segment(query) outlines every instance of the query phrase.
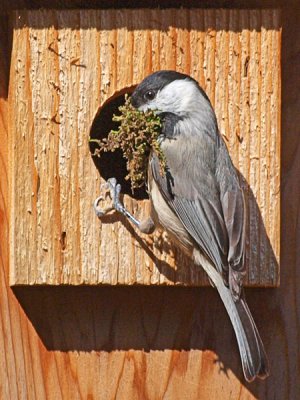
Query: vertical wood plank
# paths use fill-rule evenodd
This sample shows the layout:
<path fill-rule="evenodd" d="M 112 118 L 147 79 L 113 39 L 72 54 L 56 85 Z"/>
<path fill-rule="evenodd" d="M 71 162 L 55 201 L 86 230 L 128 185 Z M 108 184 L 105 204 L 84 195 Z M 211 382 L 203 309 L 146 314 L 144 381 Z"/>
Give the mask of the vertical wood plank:
<path fill-rule="evenodd" d="M 240 86 L 240 37 L 238 32 L 239 14 L 238 10 L 229 10 L 227 18 L 228 28 L 228 44 L 227 48 L 228 66 L 227 82 L 228 86 L 227 97 L 226 99 L 227 109 L 226 137 L 229 137 L 228 145 L 233 161 L 240 173 L 244 173 L 242 169 L 245 163 L 244 158 L 241 162 L 242 166 L 240 169 L 240 143 L 243 139 L 240 132 L 240 107 L 239 109 L 241 91 Z"/>
<path fill-rule="evenodd" d="M 9 151 L 12 155 L 11 160 L 12 172 L 12 184 L 11 188 L 12 192 L 12 196 L 10 202 L 12 208 L 16 202 L 16 197 L 19 201 L 17 191 L 16 179 L 19 171 L 13 167 L 15 164 L 15 158 L 19 158 L 16 154 L 17 149 L 16 144 L 11 138 L 10 146 L 9 147 Z M 10 234 L 11 248 L 11 263 L 16 266 L 11 272 L 11 278 L 13 282 L 14 282 L 19 273 L 18 268 L 20 264 L 18 255 L 15 250 L 15 244 L 14 237 L 11 232 L 15 229 L 16 222 L 13 214 L 11 214 L 11 230 Z M 14 33 L 14 42 L 18 44 L 13 49 L 12 55 L 20 64 L 20 56 L 18 53 L 18 49 L 22 48 L 21 43 L 23 44 L 24 32 L 18 31 Z M 16 84 L 16 78 L 12 81 L 16 87 L 16 91 L 22 99 L 22 91 L 20 94 L 20 90 L 24 89 L 23 85 L 20 82 L 24 83 L 24 77 L 26 73 L 24 69 L 24 65 L 21 66 L 17 64 L 15 67 L 15 71 L 18 70 L 20 81 L 19 85 Z M 16 127 L 20 125 L 18 119 L 11 118 L 10 123 L 11 128 L 15 131 L 17 137 Z M 25 115 L 27 115 L 28 99 L 22 104 L 25 109 Z M 23 272 L 25 279 L 29 280 L 29 272 L 24 270 Z M 19 210 L 24 213 L 26 219 L 26 215 L 24 212 L 24 206 L 19 202 Z M 21 167 L 23 161 L 23 165 L 25 165 L 25 161 L 21 158 L 22 156 L 21 154 L 19 160 L 20 160 L 19 167 Z M 20 116 L 23 110 L 20 108 Z M 28 131 L 28 127 L 26 125 L 25 129 Z M 23 152 L 23 159 L 25 156 L 25 152 Z M 13 73 L 13 78 L 15 75 Z M 24 140 L 24 138 L 20 140 Z"/>
<path fill-rule="evenodd" d="M 114 10 L 103 10 L 100 15 L 100 24 L 101 28 L 100 35 L 100 64 L 101 68 L 100 91 L 100 103 L 103 102 L 117 90 L 117 60 L 117 36 L 116 31 L 110 28 L 116 24 L 116 14 Z M 100 283 L 106 283 L 117 284 L 117 268 L 114 267 L 118 264 L 118 245 L 115 232 L 115 225 L 111 224 L 101 224 L 101 230 L 99 235 L 100 259 Z M 110 243 L 104 240 L 101 240 L 102 237 L 111 237 Z"/>
<path fill-rule="evenodd" d="M 62 283 L 67 283 L 71 281 L 78 283 L 81 281 L 81 265 L 80 226 L 80 197 L 78 181 L 78 175 L 79 171 L 78 166 L 79 161 L 78 154 L 78 121 L 79 103 L 78 105 L 80 75 L 76 63 L 80 56 L 79 12 L 74 12 L 70 14 L 67 10 L 57 13 L 58 29 L 57 49 L 58 47 L 60 100 L 59 109 L 59 132 L 60 136 L 59 147 L 59 166 L 60 188 L 61 226 L 61 230 L 66 233 L 66 241 L 68 245 L 63 253 Z M 77 28 L 72 30 L 71 26 Z"/>
<path fill-rule="evenodd" d="M 245 259 L 248 277 L 249 280 L 251 251 L 250 242 L 250 223 L 249 219 L 250 211 L 249 205 L 250 191 L 249 183 L 250 165 L 250 160 L 249 156 L 250 146 L 250 85 L 251 83 L 249 70 L 250 54 L 250 18 L 248 10 L 239 10 L 238 15 L 238 28 L 240 39 L 240 99 L 238 105 L 240 113 L 239 130 L 237 133 L 239 136 L 239 142 L 240 149 L 238 169 L 241 173 L 241 183 L 246 199 L 245 203 L 248 222 L 246 229 L 246 250 Z M 242 161 L 247 159 L 247 163 Z"/>
<path fill-rule="evenodd" d="M 205 83 L 204 88 L 213 106 L 215 106 L 215 56 L 216 42 L 215 13 L 216 11 L 212 9 L 204 9 L 204 29 L 205 33 L 204 50 L 204 64 L 203 64 Z"/>
<path fill-rule="evenodd" d="M 32 147 L 34 151 L 34 169 L 36 176 L 33 182 L 32 198 L 34 205 L 32 212 L 36 223 L 35 237 L 31 239 L 37 243 L 32 256 L 28 251 L 27 257 L 35 259 L 38 267 L 32 282 L 46 283 L 47 282 L 56 283 L 60 282 L 60 269 L 63 265 L 60 255 L 60 235 L 61 231 L 60 200 L 60 188 L 58 164 L 59 142 L 59 122 L 60 118 L 59 114 L 60 92 L 59 75 L 56 20 L 54 13 L 41 12 L 35 15 L 28 15 L 28 26 L 36 26 L 31 31 L 29 37 L 29 51 L 31 68 L 30 75 L 31 82 L 36 83 L 31 85 L 32 106 L 34 131 Z M 50 28 L 45 30 L 41 28 L 47 16 L 54 25 Z M 49 57 L 49 63 L 43 61 Z M 30 173 L 30 169 L 23 172 Z M 43 93 L 48 93 L 47 98 Z"/>
<path fill-rule="evenodd" d="M 228 58 L 229 48 L 228 50 L 229 42 L 228 19 L 228 10 L 215 10 L 215 26 L 216 32 L 215 43 L 214 72 L 215 80 L 214 89 L 215 93 L 214 95 L 216 100 L 214 107 L 218 122 L 219 129 L 221 134 L 228 138 L 227 145 L 231 155 L 232 153 L 233 162 L 235 162 L 235 152 L 233 151 L 234 145 L 234 136 L 231 131 L 229 134 L 229 129 L 228 97 L 228 81 L 229 67 Z"/>
<path fill-rule="evenodd" d="M 159 54 L 160 62 L 160 69 L 165 70 L 176 70 L 176 31 L 174 25 L 174 19 L 173 15 L 172 10 L 167 9 L 165 10 L 161 10 L 159 14 L 159 18 L 160 24 L 158 25 L 160 29 L 160 50 Z"/>
<path fill-rule="evenodd" d="M 179 15 L 175 9 L 173 15 L 174 26 L 176 26 L 176 71 L 183 73 L 190 75 L 191 52 L 190 41 L 190 14 L 188 9 L 183 9 Z"/>
<path fill-rule="evenodd" d="M 199 10 L 198 12 L 194 12 L 194 10 L 190 10 L 190 43 L 191 51 L 190 49 L 191 66 L 190 70 L 192 77 L 198 81 L 201 87 L 204 87 L 205 83 L 204 70 L 203 66 L 204 64 L 204 43 L 205 39 L 204 22 L 204 14 L 203 10 Z M 198 68 L 200 64 L 203 68 Z"/>
<path fill-rule="evenodd" d="M 87 145 L 87 131 L 86 120 L 93 120 L 95 110 L 100 101 L 100 35 L 101 25 L 100 12 L 96 11 L 92 13 L 86 10 L 80 10 L 80 56 L 77 60 L 73 60 L 72 67 L 79 72 L 79 99 L 78 122 L 78 178 L 80 205 L 80 240 L 82 260 L 82 282 L 87 283 L 91 282 L 95 284 L 101 281 L 100 258 L 100 245 L 97 239 L 100 238 L 101 224 L 91 224 L 90 221 L 94 218 L 92 204 L 86 204 L 86 200 L 85 193 L 95 193 L 99 190 L 100 184 L 100 180 L 95 171 L 94 165 L 91 159 L 89 149 Z M 86 93 L 93 93 L 93 96 L 86 96 Z M 89 43 L 88 47 L 85 43 Z"/>
<path fill-rule="evenodd" d="M 270 137 L 278 137 L 277 141 L 271 140 L 270 143 L 269 167 L 272 172 L 268 177 L 269 179 L 270 194 L 269 209 L 269 221 L 274 221 L 277 216 L 281 214 L 281 196 L 275 196 L 281 186 L 280 176 L 281 156 L 281 135 L 278 134 L 281 132 L 281 110 L 282 106 L 281 101 L 281 79 L 277 78 L 282 76 L 281 61 L 281 47 L 278 38 L 280 32 L 281 34 L 281 22 L 279 14 L 272 10 L 272 26 L 277 27 L 272 31 L 271 72 L 271 82 L 272 80 L 271 97 L 270 118 L 271 124 Z M 278 269 L 276 258 L 280 256 L 280 246 L 281 240 L 274 225 L 270 224 L 268 231 L 268 236 L 274 250 L 274 254 L 270 253 L 270 264 L 269 266 L 271 273 L 277 281 L 274 280 L 274 284 L 279 284 L 280 274 L 277 273 Z M 280 219 L 279 224 L 282 223 Z"/>
<path fill-rule="evenodd" d="M 272 84 L 270 80 L 271 74 L 271 69 L 269 64 L 271 48 L 271 36 L 266 27 L 269 26 L 270 13 L 263 10 L 261 12 L 261 91 L 260 132 L 259 177 L 259 195 L 261 207 L 261 214 L 266 226 L 269 224 L 269 209 L 270 205 L 269 200 L 269 189 L 268 191 L 269 181 L 268 176 L 271 172 L 269 168 L 269 158 L 270 114 L 270 90 Z M 263 282 L 265 273 L 266 264 L 268 259 L 266 237 L 260 239 L 260 261 L 262 268 L 260 272 L 260 278 Z M 258 229 L 263 229 L 262 223 Z"/>
<path fill-rule="evenodd" d="M 274 217 L 276 213 L 280 213 L 279 198 L 271 202 L 272 191 L 269 189 L 273 187 L 274 179 L 279 185 L 278 176 L 278 170 L 275 166 L 277 162 L 271 161 L 274 158 L 279 155 L 276 144 L 269 138 L 278 133 L 280 129 L 278 123 L 278 116 L 274 117 L 273 113 L 274 109 L 274 97 L 273 93 L 275 90 L 275 96 L 280 97 L 278 90 L 278 80 L 274 78 L 274 67 L 280 74 L 280 66 L 277 61 L 279 49 L 273 41 L 274 36 L 272 31 L 267 28 L 274 26 L 273 15 L 273 10 L 262 10 L 261 21 L 262 19 L 261 48 L 262 69 L 261 80 L 261 88 L 263 100 L 261 106 L 261 152 L 260 157 L 261 161 L 260 170 L 260 193 L 261 199 L 260 204 L 263 204 L 261 211 L 263 222 L 261 222 L 261 230 L 266 226 L 267 236 L 262 237 L 260 253 L 262 266 L 261 271 L 261 281 L 266 280 L 266 273 L 267 265 L 274 271 L 274 260 L 272 255 L 270 255 L 269 241 L 268 236 L 274 243 L 274 247 L 278 248 L 278 239 L 272 235 L 271 221 L 270 216 Z M 273 52 L 277 53 L 274 58 Z M 273 168 L 270 167 L 273 162 Z"/>
<path fill-rule="evenodd" d="M 117 89 L 116 78 L 117 80 L 116 65 L 116 51 L 117 53 L 116 44 L 116 30 L 111 29 L 111 27 L 116 25 L 116 15 L 114 10 L 101 10 L 101 13 L 99 13 L 100 25 L 100 64 L 101 84 L 100 89 L 101 97 L 100 101 L 104 102 L 107 98 L 113 94 Z"/>
<path fill-rule="evenodd" d="M 259 10 L 254 10 L 250 15 L 250 49 L 249 72 L 251 85 L 250 88 L 250 141 L 249 146 L 250 152 L 249 156 L 250 172 L 248 181 L 254 196 L 258 203 L 260 202 L 259 191 L 260 184 L 259 177 L 260 144 L 261 116 L 261 94 L 259 88 L 261 84 L 261 34 L 260 30 L 261 24 Z M 250 264 L 254 266 L 249 272 L 249 282 L 259 281 L 260 277 L 259 273 L 260 231 L 260 223 L 256 209 L 255 200 L 250 198 L 249 205 L 249 222 L 250 226 L 249 237 L 250 242 L 249 247 L 251 249 L 250 260 Z M 252 82 L 256 82 L 255 86 Z"/>

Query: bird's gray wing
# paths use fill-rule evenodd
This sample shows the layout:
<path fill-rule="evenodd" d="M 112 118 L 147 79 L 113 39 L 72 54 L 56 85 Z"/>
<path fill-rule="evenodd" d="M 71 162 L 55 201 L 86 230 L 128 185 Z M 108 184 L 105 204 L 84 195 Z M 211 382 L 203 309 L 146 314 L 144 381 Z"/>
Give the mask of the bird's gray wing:
<path fill-rule="evenodd" d="M 234 170 L 227 171 L 226 168 L 232 168 L 231 160 L 227 157 L 225 166 L 220 166 L 220 179 L 224 173 L 226 178 L 219 186 L 217 176 L 209 177 L 209 171 L 200 170 L 204 167 L 199 165 L 198 179 L 188 179 L 185 169 L 176 169 L 176 175 L 171 167 L 163 177 L 160 171 L 159 161 L 154 154 L 150 162 L 152 174 L 165 200 L 178 217 L 188 232 L 203 252 L 207 256 L 222 275 L 224 280 L 230 287 L 234 297 L 239 297 L 244 273 L 244 204 L 243 195 L 238 183 Z"/>
<path fill-rule="evenodd" d="M 180 220 L 190 235 L 199 246 L 203 252 L 212 262 L 221 274 L 227 265 L 228 243 L 228 236 L 222 213 L 222 210 L 220 201 L 212 201 L 212 198 L 203 194 L 203 190 L 198 192 L 195 185 L 199 182 L 189 182 L 184 174 L 182 170 L 177 170 L 175 175 L 172 170 L 168 170 L 165 175 L 161 175 L 159 162 L 155 154 L 150 161 L 152 175 L 157 184 L 164 199 Z"/>
<path fill-rule="evenodd" d="M 224 193 L 221 201 L 226 227 L 228 234 L 229 240 L 228 263 L 228 272 L 229 274 L 228 279 L 231 290 L 235 297 L 239 297 L 242 285 L 242 281 L 245 274 L 244 249 L 245 245 L 245 207 L 243 194 L 241 190 L 231 190 Z"/>
<path fill-rule="evenodd" d="M 229 240 L 228 257 L 228 280 L 231 291 L 235 298 L 240 296 L 243 278 L 246 272 L 244 259 L 245 253 L 245 235 L 246 217 L 244 195 L 239 183 L 238 177 L 235 169 L 229 156 L 228 151 L 224 142 L 220 140 L 219 145 L 217 161 L 216 178 L 218 182 L 220 193 L 220 198 L 224 220 Z"/>

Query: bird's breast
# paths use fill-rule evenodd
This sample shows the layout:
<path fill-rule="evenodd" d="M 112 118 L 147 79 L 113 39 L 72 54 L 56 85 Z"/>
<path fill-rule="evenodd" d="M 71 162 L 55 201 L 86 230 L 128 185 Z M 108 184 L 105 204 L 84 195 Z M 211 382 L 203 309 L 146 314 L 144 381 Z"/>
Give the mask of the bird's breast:
<path fill-rule="evenodd" d="M 156 225 L 160 226 L 170 234 L 173 240 L 174 240 L 189 254 L 191 254 L 193 245 L 192 239 L 184 227 L 180 220 L 167 203 L 163 197 L 159 189 L 157 184 L 153 178 L 151 174 L 150 175 L 148 181 L 150 199 L 151 203 L 151 216 Z"/>

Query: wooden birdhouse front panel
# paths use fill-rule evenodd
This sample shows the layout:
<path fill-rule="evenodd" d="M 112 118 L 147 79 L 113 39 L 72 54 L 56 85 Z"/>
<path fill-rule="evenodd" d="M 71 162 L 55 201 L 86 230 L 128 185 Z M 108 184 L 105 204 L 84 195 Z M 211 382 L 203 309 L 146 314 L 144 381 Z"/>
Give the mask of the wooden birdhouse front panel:
<path fill-rule="evenodd" d="M 9 99 L 10 109 L 10 279 L 11 285 L 58 284 L 135 284 L 200 285 L 208 284 L 203 272 L 170 243 L 166 234 L 158 233 L 148 237 L 137 232 L 122 218 L 114 213 L 99 222 L 91 205 L 100 192 L 101 178 L 93 162 L 89 148 L 89 132 L 94 118 L 100 106 L 117 92 L 137 84 L 150 73 L 162 69 L 172 69 L 189 74 L 205 89 L 215 108 L 220 129 L 239 174 L 245 193 L 248 215 L 246 253 L 248 272 L 246 284 L 254 286 L 276 286 L 279 280 L 280 206 L 280 18 L 277 10 L 203 10 L 197 9 L 140 10 L 15 11 L 13 17 L 14 30 Z M 139 200 L 127 194 L 124 198 L 125 205 L 139 218 L 148 215 L 148 200 Z M 118 170 L 118 165 L 111 165 L 111 170 Z"/>

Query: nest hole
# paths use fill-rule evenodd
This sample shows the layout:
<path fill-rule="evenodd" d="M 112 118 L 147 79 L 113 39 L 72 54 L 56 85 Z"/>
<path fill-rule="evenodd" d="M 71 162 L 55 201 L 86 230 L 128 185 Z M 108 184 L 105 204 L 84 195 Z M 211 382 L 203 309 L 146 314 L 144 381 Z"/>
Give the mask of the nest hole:
<path fill-rule="evenodd" d="M 145 185 L 132 191 L 131 186 L 131 181 L 124 179 L 128 173 L 126 166 L 126 161 L 123 156 L 122 151 L 118 149 L 113 152 L 103 152 L 100 157 L 94 156 L 95 150 L 98 146 L 97 143 L 91 142 L 89 144 L 92 158 L 94 163 L 102 178 L 107 181 L 110 177 L 115 177 L 122 187 L 122 192 L 137 200 L 147 199 L 148 197 L 146 190 Z M 94 139 L 101 140 L 107 137 L 110 131 L 118 128 L 119 123 L 112 120 L 114 114 L 120 113 L 118 109 L 125 101 L 125 96 L 126 94 L 130 95 L 134 90 L 136 86 L 127 88 L 117 93 L 107 100 L 99 109 L 93 121 L 90 131 L 90 139 Z"/>

